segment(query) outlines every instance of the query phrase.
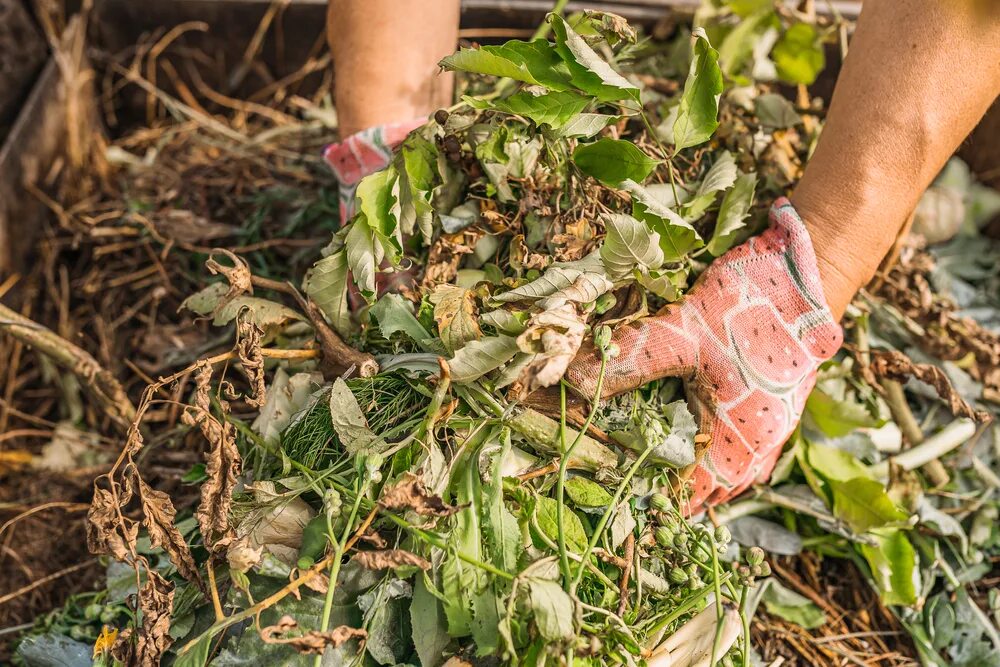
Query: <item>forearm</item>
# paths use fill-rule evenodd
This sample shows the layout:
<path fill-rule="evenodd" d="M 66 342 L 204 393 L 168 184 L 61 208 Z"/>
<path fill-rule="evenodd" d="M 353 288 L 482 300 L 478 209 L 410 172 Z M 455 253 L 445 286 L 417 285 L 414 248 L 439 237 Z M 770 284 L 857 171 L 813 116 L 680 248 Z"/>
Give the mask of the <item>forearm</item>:
<path fill-rule="evenodd" d="M 826 296 L 834 315 L 840 317 L 856 291 L 870 279 L 922 194 L 960 142 L 967 136 L 1000 91 L 1000 4 L 992 0 L 867 0 L 835 91 L 821 139 L 792 198 L 813 239 Z"/>
<path fill-rule="evenodd" d="M 335 100 L 342 137 L 373 126 L 405 121 L 451 104 L 452 74 L 438 74 L 438 61 L 456 48 L 459 17 L 459 0 L 329 0 L 327 30 L 334 61 Z"/>

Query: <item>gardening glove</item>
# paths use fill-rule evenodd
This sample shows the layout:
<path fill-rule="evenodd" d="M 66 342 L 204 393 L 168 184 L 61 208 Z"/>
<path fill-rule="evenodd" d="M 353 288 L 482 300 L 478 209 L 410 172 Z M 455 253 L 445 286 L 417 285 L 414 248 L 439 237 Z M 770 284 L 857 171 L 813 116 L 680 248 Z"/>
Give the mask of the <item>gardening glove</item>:
<path fill-rule="evenodd" d="M 425 122 L 426 118 L 416 118 L 408 121 L 369 128 L 355 133 L 338 143 L 331 144 L 324 149 L 324 157 L 334 173 L 339 183 L 339 200 L 341 224 L 345 224 L 354 214 L 355 191 L 358 183 L 363 178 L 384 168 L 391 162 L 393 152 L 411 131 Z"/>
<path fill-rule="evenodd" d="M 825 300 L 812 244 L 802 221 L 788 200 L 782 197 L 772 205 L 769 230 L 720 256 L 701 276 L 687 296 L 656 315 L 617 329 L 613 338 L 621 353 L 607 361 L 602 394 L 609 397 L 667 376 L 681 377 L 703 434 L 709 436 L 707 451 L 698 451 L 698 462 L 686 471 L 692 483 L 687 510 L 691 513 L 734 497 L 756 481 L 765 481 L 776 463 L 784 443 L 798 423 L 821 363 L 835 355 L 844 337 Z M 595 395 L 600 359 L 591 347 L 574 358 L 565 377 L 585 396 Z"/>

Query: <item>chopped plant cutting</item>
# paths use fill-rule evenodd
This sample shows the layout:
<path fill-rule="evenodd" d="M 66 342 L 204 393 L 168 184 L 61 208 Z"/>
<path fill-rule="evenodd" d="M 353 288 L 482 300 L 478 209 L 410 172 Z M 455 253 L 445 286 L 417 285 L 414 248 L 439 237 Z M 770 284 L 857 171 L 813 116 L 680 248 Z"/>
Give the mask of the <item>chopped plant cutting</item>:
<path fill-rule="evenodd" d="M 148 385 L 116 462 L 96 480 L 87 522 L 87 547 L 107 560 L 107 585 L 39 622 L 19 645 L 16 661 L 36 666 L 57 643 L 99 665 L 594 665 L 705 666 L 765 664 L 776 657 L 759 640 L 762 616 L 808 631 L 840 620 L 778 565 L 778 557 L 806 554 L 849 562 L 911 640 L 923 665 L 1000 665 L 1000 598 L 996 593 L 999 432 L 990 422 L 1000 409 L 1000 350 L 995 241 L 984 244 L 980 228 L 1000 210 L 996 192 L 975 183 L 956 158 L 920 204 L 917 232 L 936 244 L 902 243 L 899 258 L 853 301 L 841 328 L 825 305 L 812 244 L 787 195 L 823 127 L 823 107 L 804 92 L 825 66 L 824 42 L 836 40 L 839 24 L 764 3 L 706 3 L 694 28 L 664 42 L 642 37 L 622 18 L 606 12 L 550 13 L 538 39 L 460 49 L 440 63 L 460 76 L 461 100 L 404 134 L 381 168 L 361 178 L 343 210 L 348 215 L 305 276 L 287 283 L 263 277 L 239 253 L 212 251 L 205 268 L 219 279 L 187 297 L 183 307 L 225 332 L 228 347 Z M 151 409 L 180 399 L 180 426 L 205 448 L 205 459 L 184 480 L 199 487 L 198 507 L 180 510 L 140 472 Z M 774 359 L 762 340 L 780 341 L 785 357 Z M 799 86 L 792 103 L 778 84 Z M 990 256 L 967 262 L 978 243 Z"/>

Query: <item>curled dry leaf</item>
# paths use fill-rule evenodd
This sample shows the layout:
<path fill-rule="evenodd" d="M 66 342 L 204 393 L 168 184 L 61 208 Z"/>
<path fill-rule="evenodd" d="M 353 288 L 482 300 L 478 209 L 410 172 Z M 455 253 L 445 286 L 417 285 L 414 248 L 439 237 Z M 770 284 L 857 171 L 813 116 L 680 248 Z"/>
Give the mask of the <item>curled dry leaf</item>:
<path fill-rule="evenodd" d="M 232 496 L 241 464 L 232 424 L 219 422 L 210 412 L 210 396 L 212 372 L 211 365 L 203 361 L 199 365 L 196 375 L 196 389 L 194 397 L 194 406 L 183 412 L 182 419 L 186 424 L 199 427 L 211 447 L 207 457 L 206 473 L 207 479 L 201 488 L 201 500 L 196 515 L 205 544 L 214 551 L 226 547 L 232 531 L 229 521 L 229 512 L 232 501 Z"/>
<path fill-rule="evenodd" d="M 470 254 L 474 251 L 476 243 L 486 233 L 477 227 L 473 226 L 452 234 L 442 234 L 438 240 L 431 247 L 421 283 L 423 287 L 431 287 L 438 284 L 451 282 L 455 277 L 463 255 Z"/>
<path fill-rule="evenodd" d="M 87 517 L 86 529 L 88 550 L 94 555 L 109 555 L 120 561 L 127 561 L 134 550 L 140 524 L 120 513 L 120 506 L 116 503 L 114 495 L 107 489 L 97 488 L 95 484 L 93 499 Z M 124 498 L 122 502 L 127 503 L 130 498 Z"/>
<path fill-rule="evenodd" d="M 335 648 L 352 639 L 357 639 L 363 642 L 368 636 L 364 629 L 340 626 L 325 632 L 310 630 L 294 636 L 287 636 L 291 633 L 299 633 L 299 625 L 292 616 L 285 615 L 275 625 L 264 627 L 260 632 L 260 637 L 265 644 L 286 644 L 303 654 L 322 654 L 327 646 Z"/>
<path fill-rule="evenodd" d="M 539 388 L 551 386 L 559 382 L 565 373 L 567 367 L 581 347 L 586 330 L 586 326 L 572 304 L 567 303 L 555 308 L 544 311 L 533 317 L 527 330 L 518 337 L 517 342 L 521 351 L 537 355 L 523 368 L 518 379 L 519 385 L 526 396 Z"/>
<path fill-rule="evenodd" d="M 147 530 L 152 545 L 163 549 L 179 572 L 184 578 L 204 589 L 198 568 L 186 541 L 175 525 L 176 511 L 169 496 L 165 493 L 152 488 L 141 479 L 135 466 L 130 467 L 136 483 L 144 517 L 143 524 Z"/>
<path fill-rule="evenodd" d="M 170 618 L 174 594 L 174 586 L 155 570 L 147 569 L 147 581 L 139 592 L 139 606 L 142 616 L 142 623 L 135 646 L 134 662 L 128 662 L 145 667 L 155 667 L 160 665 L 162 657 L 173 641 L 170 635 Z"/>
<path fill-rule="evenodd" d="M 395 509 L 412 510 L 421 516 L 435 516 L 440 517 L 452 515 L 460 511 L 461 507 L 447 504 L 438 496 L 430 494 L 418 476 L 411 472 L 406 472 L 397 484 L 384 490 L 378 503 L 385 509 Z"/>
<path fill-rule="evenodd" d="M 237 318 L 237 352 L 243 368 L 249 380 L 253 394 L 245 399 L 250 407 L 259 408 L 263 406 L 266 399 L 266 387 L 264 369 L 264 361 L 261 349 L 261 342 L 263 335 L 262 329 L 248 319 L 241 316 Z"/>
<path fill-rule="evenodd" d="M 228 250 L 220 248 L 215 248 L 206 263 L 206 267 L 213 275 L 222 274 L 229 283 L 229 289 L 219 302 L 215 309 L 217 313 L 236 298 L 245 294 L 253 294 L 252 277 L 250 270 L 245 260 Z M 229 267 L 219 263 L 215 258 L 215 253 L 222 253 L 233 262 L 233 266 Z"/>
<path fill-rule="evenodd" d="M 365 551 L 357 553 L 354 558 L 361 566 L 371 570 L 377 570 L 395 568 L 408 565 L 417 567 L 423 570 L 428 570 L 432 565 L 427 559 L 410 552 L 398 549 L 375 551 Z"/>
<path fill-rule="evenodd" d="M 885 378 L 903 382 L 911 376 L 932 386 L 941 398 L 948 403 L 953 415 L 969 417 L 981 422 L 990 420 L 987 412 L 977 410 L 964 400 L 951 383 L 942 368 L 932 364 L 916 363 L 903 353 L 895 350 L 889 351 L 877 350 L 871 352 L 871 362 L 870 369 L 876 378 Z"/>

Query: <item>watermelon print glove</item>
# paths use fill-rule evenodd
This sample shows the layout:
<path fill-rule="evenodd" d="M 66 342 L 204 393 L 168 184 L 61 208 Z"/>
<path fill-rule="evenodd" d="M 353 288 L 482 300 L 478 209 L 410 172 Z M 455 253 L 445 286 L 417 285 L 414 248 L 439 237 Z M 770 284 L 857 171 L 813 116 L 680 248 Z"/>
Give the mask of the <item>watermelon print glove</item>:
<path fill-rule="evenodd" d="M 331 144 L 325 148 L 323 157 L 332 169 L 339 183 L 339 200 L 341 224 L 345 224 L 354 214 L 354 195 L 358 182 L 365 177 L 384 168 L 390 163 L 394 149 L 402 142 L 411 131 L 425 122 L 424 117 L 403 122 L 373 127 L 354 133 L 339 143 Z"/>
<path fill-rule="evenodd" d="M 765 481 L 799 420 L 821 363 L 835 355 L 844 337 L 825 300 L 813 247 L 802 221 L 787 198 L 776 201 L 770 212 L 771 226 L 764 233 L 727 252 L 708 267 L 684 299 L 653 316 L 618 329 L 613 339 L 621 353 L 606 364 L 603 395 L 611 396 L 667 376 L 681 377 L 703 433 L 710 436 L 706 451 L 688 471 L 692 484 L 687 512 L 729 500 L 756 481 Z M 567 371 L 567 379 L 585 396 L 594 395 L 599 366 L 597 355 L 589 351 L 580 353 Z"/>

